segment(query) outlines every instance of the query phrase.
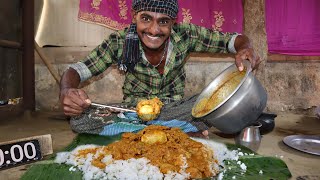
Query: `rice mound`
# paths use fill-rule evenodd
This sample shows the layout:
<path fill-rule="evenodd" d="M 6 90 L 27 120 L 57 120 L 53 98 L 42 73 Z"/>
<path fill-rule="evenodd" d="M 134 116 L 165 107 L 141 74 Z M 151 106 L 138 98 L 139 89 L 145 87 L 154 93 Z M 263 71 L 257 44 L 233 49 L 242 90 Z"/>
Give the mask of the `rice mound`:
<path fill-rule="evenodd" d="M 70 152 L 58 152 L 55 161 L 57 163 L 63 163 L 73 166 L 68 170 L 72 171 L 79 169 L 83 174 L 83 179 L 87 180 L 92 179 L 119 179 L 123 180 L 127 179 L 134 180 L 145 180 L 149 179 L 162 180 L 180 180 L 193 179 L 187 169 L 188 167 L 187 158 L 183 156 L 180 157 L 180 171 L 168 171 L 165 173 L 149 159 L 145 157 L 139 158 L 133 158 L 123 159 L 115 158 L 113 155 L 105 153 L 105 146 L 89 145 L 81 145 Z M 208 151 L 211 151 L 215 153 L 209 154 L 213 157 L 207 157 L 215 160 L 210 163 L 209 169 L 214 177 L 219 171 L 219 165 L 224 165 L 223 161 L 227 159 L 232 160 L 238 160 L 237 151 L 229 151 L 225 145 L 214 141 L 197 138 L 191 138 L 192 141 L 196 141 L 204 145 Z M 155 148 L 162 147 L 158 144 L 154 144 Z"/>
<path fill-rule="evenodd" d="M 127 160 L 114 160 L 111 155 L 105 156 L 101 161 L 108 164 L 103 170 L 97 167 L 92 165 L 93 158 L 99 156 L 99 150 L 94 154 L 88 153 L 86 157 L 79 157 L 78 154 L 79 150 L 84 150 L 96 148 L 102 148 L 102 146 L 90 145 L 81 145 L 77 147 L 77 148 L 70 152 L 63 152 L 57 153 L 55 163 L 72 165 L 72 167 L 68 170 L 72 171 L 74 167 L 78 168 L 79 170 L 83 172 L 83 180 L 101 179 L 112 180 L 110 179 L 133 180 L 152 180 L 150 179 L 159 180 L 182 180 L 189 179 L 189 175 L 184 172 L 179 173 L 173 172 L 166 174 L 162 174 L 157 166 L 150 164 L 150 160 L 143 158 L 136 159 L 132 158 Z"/>

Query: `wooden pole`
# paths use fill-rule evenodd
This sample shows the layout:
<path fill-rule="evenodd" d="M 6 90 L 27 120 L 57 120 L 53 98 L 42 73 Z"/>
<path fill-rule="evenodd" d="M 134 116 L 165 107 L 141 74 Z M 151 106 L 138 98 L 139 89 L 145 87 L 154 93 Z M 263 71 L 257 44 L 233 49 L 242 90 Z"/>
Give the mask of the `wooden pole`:
<path fill-rule="evenodd" d="M 23 30 L 22 35 L 23 55 L 22 60 L 23 70 L 22 68 L 23 74 L 23 106 L 24 110 L 28 110 L 33 111 L 35 110 L 35 71 L 34 67 L 35 63 L 34 56 L 34 0 L 21 0 L 22 6 L 22 24 Z"/>
<path fill-rule="evenodd" d="M 38 42 L 34 41 L 35 47 L 36 52 L 37 52 L 44 63 L 47 67 L 49 71 L 56 81 L 58 85 L 60 81 L 60 77 L 59 74 L 55 72 L 53 67 L 50 62 L 50 61 L 44 54 L 41 50 L 41 49 L 37 43 Z"/>

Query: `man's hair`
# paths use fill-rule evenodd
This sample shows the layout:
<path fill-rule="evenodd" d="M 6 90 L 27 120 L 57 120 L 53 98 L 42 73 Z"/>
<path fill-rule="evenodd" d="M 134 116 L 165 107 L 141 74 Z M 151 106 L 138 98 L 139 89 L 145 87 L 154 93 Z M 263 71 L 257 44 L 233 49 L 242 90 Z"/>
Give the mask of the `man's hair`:
<path fill-rule="evenodd" d="M 136 12 L 144 11 L 148 11 L 165 14 L 172 18 L 177 18 L 178 10 L 179 9 L 178 4 L 178 0 L 133 0 L 132 7 L 132 9 Z"/>

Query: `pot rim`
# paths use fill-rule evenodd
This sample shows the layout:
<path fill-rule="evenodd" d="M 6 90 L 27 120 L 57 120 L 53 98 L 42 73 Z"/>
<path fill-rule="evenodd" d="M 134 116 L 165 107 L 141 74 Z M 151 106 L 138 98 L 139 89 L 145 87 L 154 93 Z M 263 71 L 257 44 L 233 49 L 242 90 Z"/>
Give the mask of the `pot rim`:
<path fill-rule="evenodd" d="M 191 113 L 194 118 L 201 118 L 205 116 L 206 116 L 222 106 L 224 104 L 235 94 L 246 80 L 251 72 L 252 72 L 252 69 L 250 61 L 246 60 L 248 61 L 244 61 L 243 64 L 247 69 L 245 76 L 243 78 L 239 84 L 231 94 L 226 98 L 218 105 L 214 108 L 209 111 L 201 116 L 194 116 L 193 113 Z M 194 104 L 192 109 L 196 108 L 195 107 L 203 97 L 202 96 L 205 91 L 210 87 L 210 85 L 216 81 L 217 81 L 218 78 L 224 74 L 231 68 L 236 68 L 238 71 L 238 69 L 236 66 L 236 64 L 231 64 L 230 66 L 225 69 L 218 75 L 202 90 Z M 211 93 L 213 93 L 212 91 Z"/>

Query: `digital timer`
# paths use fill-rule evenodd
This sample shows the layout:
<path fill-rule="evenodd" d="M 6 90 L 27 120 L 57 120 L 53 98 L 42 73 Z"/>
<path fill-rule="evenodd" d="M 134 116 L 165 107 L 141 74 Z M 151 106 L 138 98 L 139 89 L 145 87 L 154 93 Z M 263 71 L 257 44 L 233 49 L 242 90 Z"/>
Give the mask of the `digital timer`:
<path fill-rule="evenodd" d="M 15 166 L 26 163 L 42 159 L 39 142 L 38 140 L 32 140 L 28 141 L 23 141 L 9 144 L 1 145 L 0 146 L 0 169 L 7 168 L 12 167 L 10 166 Z"/>

